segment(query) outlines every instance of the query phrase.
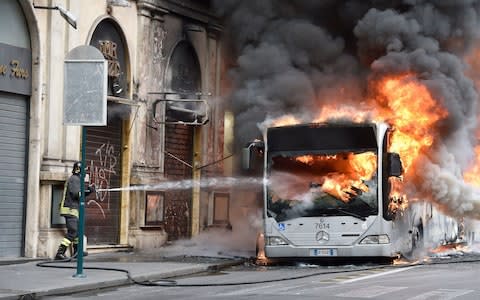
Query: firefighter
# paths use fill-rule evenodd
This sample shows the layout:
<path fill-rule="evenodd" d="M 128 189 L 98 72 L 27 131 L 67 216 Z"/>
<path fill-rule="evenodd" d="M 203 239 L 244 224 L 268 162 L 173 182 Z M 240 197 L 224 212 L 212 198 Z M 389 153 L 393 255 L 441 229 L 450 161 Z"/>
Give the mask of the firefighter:
<path fill-rule="evenodd" d="M 73 247 L 73 251 L 72 258 L 77 257 L 79 239 L 78 234 L 79 208 L 81 189 L 81 181 L 80 176 L 82 168 L 82 163 L 78 161 L 73 164 L 72 174 L 65 183 L 63 199 L 60 204 L 60 214 L 64 217 L 66 222 L 67 232 L 60 244 L 55 257 L 55 260 L 66 260 L 65 252 L 71 244 Z M 95 186 L 90 184 L 86 190 L 85 188 L 85 195 L 89 195 L 90 193 L 95 192 Z M 85 251 L 84 256 L 88 255 Z"/>

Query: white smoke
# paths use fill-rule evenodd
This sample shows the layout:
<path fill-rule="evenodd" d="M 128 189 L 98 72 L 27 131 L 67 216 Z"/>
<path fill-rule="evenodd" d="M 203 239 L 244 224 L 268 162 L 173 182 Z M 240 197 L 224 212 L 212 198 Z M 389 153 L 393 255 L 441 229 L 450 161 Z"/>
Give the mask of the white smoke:
<path fill-rule="evenodd" d="M 170 255 L 177 253 L 181 253 L 188 256 L 227 257 L 255 257 L 256 237 L 263 227 L 263 221 L 260 210 L 252 210 L 245 214 L 238 214 L 232 217 L 232 223 L 230 228 L 222 227 L 212 227 L 202 230 L 198 235 L 186 240 L 178 240 L 173 242 L 169 247 L 160 249 L 163 251 L 168 251 Z"/>
<path fill-rule="evenodd" d="M 464 217 L 480 219 L 480 191 L 479 189 L 467 184 L 460 178 L 456 176 L 446 168 L 442 168 L 438 165 L 427 161 L 422 167 L 423 179 L 420 189 L 431 193 L 434 200 L 445 212 L 456 217 Z"/>

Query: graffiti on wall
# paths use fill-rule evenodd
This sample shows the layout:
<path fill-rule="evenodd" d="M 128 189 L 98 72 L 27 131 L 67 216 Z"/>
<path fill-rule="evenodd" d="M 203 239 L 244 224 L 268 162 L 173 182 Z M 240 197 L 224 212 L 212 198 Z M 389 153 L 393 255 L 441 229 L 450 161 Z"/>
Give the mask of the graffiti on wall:
<path fill-rule="evenodd" d="M 89 167 L 89 171 L 91 182 L 91 184 L 94 184 L 97 190 L 102 190 L 97 193 L 96 198 L 88 201 L 87 205 L 97 206 L 105 219 L 105 209 L 109 211 L 110 207 L 111 195 L 109 189 L 112 188 L 111 183 L 112 176 L 117 174 L 115 169 L 119 160 L 115 154 L 115 147 L 110 142 L 106 142 L 96 149 L 94 158 L 90 160 Z"/>

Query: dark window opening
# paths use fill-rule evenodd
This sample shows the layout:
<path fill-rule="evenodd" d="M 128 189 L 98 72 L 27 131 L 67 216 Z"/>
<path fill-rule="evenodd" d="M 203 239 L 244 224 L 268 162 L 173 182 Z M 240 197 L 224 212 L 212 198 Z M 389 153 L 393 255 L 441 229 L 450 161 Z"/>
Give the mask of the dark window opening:
<path fill-rule="evenodd" d="M 215 193 L 214 195 L 213 208 L 213 225 L 223 225 L 227 226 L 230 224 L 229 219 L 229 194 L 225 193 Z"/>
<path fill-rule="evenodd" d="M 57 184 L 52 186 L 51 212 L 51 227 L 56 228 L 61 228 L 65 227 L 65 218 L 60 215 L 60 205 L 63 197 L 64 189 L 64 185 L 62 184 Z"/>

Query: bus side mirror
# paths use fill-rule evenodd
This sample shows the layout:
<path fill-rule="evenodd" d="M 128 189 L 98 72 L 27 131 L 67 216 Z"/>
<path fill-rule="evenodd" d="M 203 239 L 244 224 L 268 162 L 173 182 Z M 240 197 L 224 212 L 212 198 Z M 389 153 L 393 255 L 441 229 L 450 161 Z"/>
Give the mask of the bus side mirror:
<path fill-rule="evenodd" d="M 403 168 L 402 163 L 400 157 L 398 153 L 389 152 L 388 154 L 387 152 L 387 172 L 389 177 L 391 176 L 400 177 L 403 173 Z"/>
<path fill-rule="evenodd" d="M 255 141 L 248 143 L 242 150 L 242 168 L 247 171 L 255 169 L 254 168 L 254 158 L 259 156 L 260 153 L 263 153 L 264 149 L 264 144 L 263 142 L 259 140 L 255 140 Z"/>

